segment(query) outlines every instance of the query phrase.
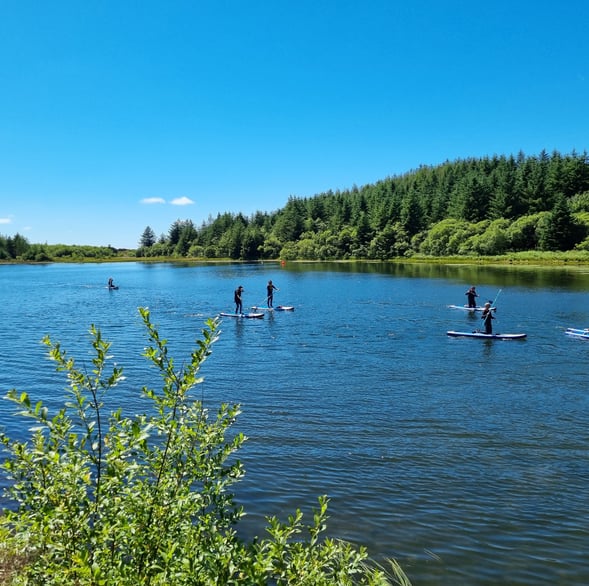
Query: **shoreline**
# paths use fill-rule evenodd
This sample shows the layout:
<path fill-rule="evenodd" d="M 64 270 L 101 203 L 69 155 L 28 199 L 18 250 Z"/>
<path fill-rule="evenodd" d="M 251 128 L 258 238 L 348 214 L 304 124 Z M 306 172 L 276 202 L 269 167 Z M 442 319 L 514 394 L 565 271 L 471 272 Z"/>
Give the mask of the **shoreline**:
<path fill-rule="evenodd" d="M 131 256 L 119 257 L 89 258 L 85 257 L 37 261 L 10 259 L 0 259 L 0 265 L 36 265 L 59 264 L 95 264 L 135 262 L 148 264 L 153 263 L 225 264 L 302 263 L 312 264 L 317 263 L 360 263 L 377 264 L 381 263 L 396 264 L 419 264 L 513 266 L 534 266 L 575 267 L 589 266 L 589 252 L 581 252 L 555 253 L 541 252 L 514 253 L 509 255 L 484 257 L 463 257 L 459 256 L 445 257 L 427 257 L 423 256 L 399 257 L 388 259 L 301 259 L 290 260 L 278 259 L 263 259 L 249 260 L 224 258 L 174 257 L 137 257 Z"/>

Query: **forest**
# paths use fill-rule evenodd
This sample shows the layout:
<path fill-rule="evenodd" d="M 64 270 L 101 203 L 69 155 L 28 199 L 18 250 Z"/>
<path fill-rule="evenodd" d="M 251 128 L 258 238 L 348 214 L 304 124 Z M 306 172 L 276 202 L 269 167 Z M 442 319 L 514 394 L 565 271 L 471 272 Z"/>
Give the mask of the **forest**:
<path fill-rule="evenodd" d="M 526 251 L 589 251 L 589 159 L 587 152 L 566 154 L 542 152 L 537 156 L 518 155 L 462 159 L 433 166 L 426 166 L 364 186 L 316 194 L 311 197 L 290 197 L 283 208 L 273 212 L 258 211 L 248 217 L 238 212 L 222 212 L 197 226 L 189 219 L 174 221 L 167 234 L 158 235 L 148 225 L 140 236 L 137 249 L 131 252 L 137 258 L 161 257 L 248 260 L 278 259 L 291 260 L 393 259 L 420 256 L 493 256 Z M 14 238 L 0 237 L 0 259 L 53 260 L 68 257 L 112 257 L 121 253 L 114 248 L 31 244 L 18 234 Z"/>

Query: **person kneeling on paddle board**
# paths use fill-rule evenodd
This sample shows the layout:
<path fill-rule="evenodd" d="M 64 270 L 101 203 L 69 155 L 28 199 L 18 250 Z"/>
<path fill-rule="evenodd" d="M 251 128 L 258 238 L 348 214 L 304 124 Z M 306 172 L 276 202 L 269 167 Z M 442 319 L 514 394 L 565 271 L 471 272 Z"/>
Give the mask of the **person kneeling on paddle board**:
<path fill-rule="evenodd" d="M 235 314 L 239 314 L 243 313 L 242 304 L 242 298 L 241 296 L 244 289 L 241 285 L 235 290 L 234 295 L 234 301 L 236 305 Z"/>
<path fill-rule="evenodd" d="M 491 303 L 487 302 L 484 306 L 484 310 L 483 310 L 481 319 L 483 319 L 483 323 L 485 327 L 485 334 L 492 334 L 492 320 L 495 319 L 492 314 Z"/>

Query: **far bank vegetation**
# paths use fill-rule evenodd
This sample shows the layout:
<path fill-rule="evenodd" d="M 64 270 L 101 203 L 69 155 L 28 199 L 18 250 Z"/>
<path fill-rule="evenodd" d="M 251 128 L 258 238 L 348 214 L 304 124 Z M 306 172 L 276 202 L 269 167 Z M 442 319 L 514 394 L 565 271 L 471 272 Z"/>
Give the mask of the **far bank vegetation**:
<path fill-rule="evenodd" d="M 248 218 L 241 213 L 223 212 L 198 227 L 189 219 L 174 222 L 166 235 L 157 236 L 150 226 L 146 227 L 135 251 L 119 251 L 110 247 L 101 248 L 29 244 L 22 236 L 0 239 L 0 259 L 49 260 L 94 256 L 105 258 L 130 255 L 136 258 L 191 258 L 245 260 L 249 261 L 273 259 L 296 260 L 385 260 L 416 257 L 481 257 L 533 252 L 572 251 L 589 259 L 589 158 L 586 152 L 563 155 L 556 151 L 549 154 L 544 151 L 536 156 L 499 156 L 465 159 L 434 166 L 424 166 L 400 176 L 393 176 L 369 185 L 307 197 L 290 197 L 283 208 L 272 212 L 257 212 Z"/>

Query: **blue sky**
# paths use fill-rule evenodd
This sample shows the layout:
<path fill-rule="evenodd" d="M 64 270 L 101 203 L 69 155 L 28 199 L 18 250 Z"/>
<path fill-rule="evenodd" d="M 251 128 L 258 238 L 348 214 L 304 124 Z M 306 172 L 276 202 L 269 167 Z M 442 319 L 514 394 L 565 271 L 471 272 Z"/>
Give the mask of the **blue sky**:
<path fill-rule="evenodd" d="M 176 219 L 190 219 L 197 225 L 220 212 L 272 211 L 283 207 L 290 196 L 308 197 L 325 191 L 351 188 L 448 160 L 497 154 L 586 151 L 589 147 L 589 8 L 587 0 L 496 2 L 364 0 L 233 1 L 113 0 L 40 2 L 21 0 L 0 5 L 0 235 L 23 234 L 31 243 L 108 245 L 135 248 L 146 225 L 162 235 Z"/>

